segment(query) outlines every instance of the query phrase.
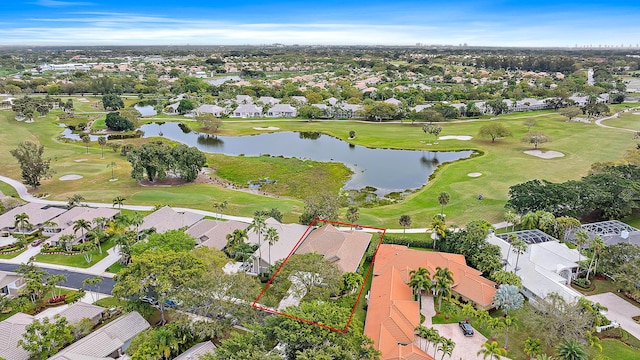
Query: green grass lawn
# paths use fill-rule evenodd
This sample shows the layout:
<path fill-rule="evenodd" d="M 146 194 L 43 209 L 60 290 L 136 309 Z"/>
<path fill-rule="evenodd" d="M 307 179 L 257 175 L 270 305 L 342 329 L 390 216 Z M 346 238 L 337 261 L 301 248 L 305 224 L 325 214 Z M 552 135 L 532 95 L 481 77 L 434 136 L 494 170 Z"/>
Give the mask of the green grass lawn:
<path fill-rule="evenodd" d="M 3 182 L 0 182 L 0 190 L 5 196 L 16 197 L 17 199 L 18 195 L 16 190 L 11 186 Z"/>
<path fill-rule="evenodd" d="M 109 266 L 106 270 L 108 272 L 116 274 L 118 273 L 125 268 L 127 267 L 121 264 L 118 261 L 113 264 Z"/>
<path fill-rule="evenodd" d="M 11 259 L 19 255 L 28 249 L 26 247 L 22 249 L 22 250 L 11 253 L 5 254 L 0 254 L 0 259 Z"/>
<path fill-rule="evenodd" d="M 604 125 L 635 130 L 640 131 L 640 115 L 636 115 L 632 113 L 625 113 L 618 118 L 610 119 L 603 122 Z M 640 112 L 640 110 L 637 111 Z"/>
<path fill-rule="evenodd" d="M 117 307 L 122 307 L 125 303 L 125 301 L 121 299 L 113 297 L 106 297 L 104 298 L 99 300 L 95 302 L 95 305 L 101 306 L 106 308 Z"/>
<path fill-rule="evenodd" d="M 605 339 L 601 341 L 601 343 L 603 349 L 602 354 L 609 357 L 611 359 L 636 359 L 640 358 L 640 350 L 631 347 L 618 340 L 614 339 Z"/>
<path fill-rule="evenodd" d="M 114 246 L 115 244 L 113 240 L 109 240 L 102 245 L 103 254 L 100 254 L 98 249 L 94 250 L 91 263 L 87 263 L 83 254 L 72 255 L 54 254 L 40 254 L 36 255 L 36 261 L 46 263 L 62 265 L 81 268 L 89 268 L 107 256 L 107 250 Z"/>
<path fill-rule="evenodd" d="M 475 137 L 471 141 L 443 140 L 427 149 L 437 151 L 449 151 L 471 149 L 481 151 L 482 156 L 441 166 L 436 175 L 426 186 L 410 195 L 402 202 L 385 206 L 360 209 L 359 224 L 397 228 L 400 215 L 407 214 L 413 218 L 413 227 L 425 227 L 440 209 L 437 199 L 439 193 L 446 190 L 452 197 L 445 209 L 448 224 L 463 225 L 469 221 L 481 218 L 494 222 L 502 221 L 503 207 L 508 197 L 509 186 L 532 179 L 545 179 L 556 182 L 576 179 L 587 174 L 593 162 L 619 160 L 628 149 L 635 147 L 635 143 L 626 132 L 615 129 L 604 129 L 592 124 L 566 122 L 562 116 L 551 111 L 511 114 L 501 117 L 500 121 L 513 132 L 514 136 L 494 142 L 477 137 L 479 128 L 490 120 L 479 120 L 474 122 L 444 123 L 441 135 L 469 135 Z M 7 152 L 23 140 L 40 141 L 46 148 L 45 155 L 53 159 L 53 168 L 56 172 L 52 179 L 45 181 L 38 191 L 50 193 L 53 200 L 63 200 L 78 192 L 88 201 L 109 202 L 118 195 L 127 198 L 126 204 L 156 205 L 163 204 L 211 210 L 213 202 L 228 201 L 227 213 L 250 217 L 255 210 L 277 207 L 285 214 L 285 222 L 295 221 L 304 208 L 301 200 L 282 195 L 277 198 L 236 191 L 213 185 L 195 184 L 167 188 L 141 187 L 129 177 L 131 168 L 124 158 L 111 151 L 105 151 L 105 159 L 100 159 L 100 147 L 92 143 L 87 154 L 82 143 L 63 144 L 55 139 L 62 129 L 55 125 L 53 113 L 30 124 L 15 121 L 11 112 L 1 111 L 0 125 L 3 129 L 0 139 L 0 151 Z M 317 131 L 346 140 L 350 130 L 356 131 L 357 137 L 349 142 L 371 147 L 413 149 L 418 150 L 426 149 L 420 124 L 393 124 L 345 121 L 303 121 L 293 119 L 289 120 L 249 121 L 225 120 L 220 135 L 245 135 L 257 133 L 253 126 L 276 126 L 285 131 Z M 299 160 L 231 159 L 209 156 L 209 164 L 215 168 L 219 166 L 232 180 L 240 182 L 260 174 L 253 168 L 287 172 L 296 176 L 280 194 L 309 194 L 308 183 L 313 176 L 295 173 L 300 167 Z M 519 141 L 528 129 L 522 122 L 529 116 L 534 116 L 538 123 L 532 130 L 542 131 L 554 140 L 543 145 L 543 150 L 554 150 L 564 153 L 565 157 L 547 160 L 524 154 L 529 146 Z M 0 174 L 20 179 L 18 166 L 12 156 L 0 157 Z M 75 181 L 59 181 L 59 176 L 76 173 L 85 178 Z M 111 170 L 106 166 L 113 161 L 117 162 L 115 176 L 119 181 L 109 182 Z M 344 175 L 330 170 L 325 178 L 337 181 Z M 483 176 L 476 178 L 466 176 L 472 172 L 481 172 Z M 484 201 L 477 200 L 478 193 L 483 193 Z M 585 144 L 607 144 L 607 146 L 585 146 Z M 139 144 L 141 139 L 123 141 Z M 197 131 L 197 124 L 189 123 Z"/>

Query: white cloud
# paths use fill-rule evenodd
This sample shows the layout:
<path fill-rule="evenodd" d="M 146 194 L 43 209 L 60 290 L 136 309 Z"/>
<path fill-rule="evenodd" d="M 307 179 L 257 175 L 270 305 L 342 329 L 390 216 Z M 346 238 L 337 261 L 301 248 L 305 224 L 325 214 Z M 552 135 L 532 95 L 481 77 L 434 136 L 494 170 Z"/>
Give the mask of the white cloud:
<path fill-rule="evenodd" d="M 93 5 L 93 3 L 80 1 L 72 1 L 52 0 L 36 0 L 35 4 L 46 7 L 57 7 L 80 6 L 86 6 Z"/>

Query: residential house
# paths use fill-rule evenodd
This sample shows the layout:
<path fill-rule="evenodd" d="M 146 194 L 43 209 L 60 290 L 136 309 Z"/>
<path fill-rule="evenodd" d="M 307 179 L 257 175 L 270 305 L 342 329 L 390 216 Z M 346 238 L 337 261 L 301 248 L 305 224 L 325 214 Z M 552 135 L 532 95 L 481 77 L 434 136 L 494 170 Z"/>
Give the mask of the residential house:
<path fill-rule="evenodd" d="M 448 268 L 453 274 L 454 282 L 452 286 L 452 292 L 464 300 L 473 304 L 476 308 L 487 310 L 493 308 L 493 299 L 496 289 L 495 283 L 481 276 L 482 272 L 468 266 L 463 255 L 438 252 L 427 252 L 416 250 L 412 250 L 405 246 L 382 244 L 379 248 L 376 258 L 374 270 L 374 278 L 379 275 L 393 268 L 398 269 L 403 280 L 408 283 L 410 279 L 410 271 L 420 267 L 427 268 L 433 276 L 438 268 Z"/>
<path fill-rule="evenodd" d="M 94 208 L 81 206 L 77 206 L 42 224 L 42 232 L 43 236 L 53 236 L 74 225 L 77 220 L 85 220 L 93 224 L 93 221 L 98 218 L 105 218 L 109 220 L 113 219 L 118 212 L 118 210 L 110 208 Z"/>
<path fill-rule="evenodd" d="M 141 231 L 154 228 L 157 233 L 163 233 L 172 230 L 185 229 L 190 227 L 202 219 L 204 216 L 196 213 L 188 212 L 181 213 L 177 212 L 168 206 L 165 206 L 160 209 L 145 217 L 141 226 L 137 229 Z"/>
<path fill-rule="evenodd" d="M 325 104 L 311 104 L 311 106 L 313 106 L 322 110 L 323 112 L 323 117 L 332 117 L 333 115 L 333 108 Z"/>
<path fill-rule="evenodd" d="M 291 100 L 299 104 L 303 105 L 307 103 L 309 101 L 303 96 L 291 96 Z"/>
<path fill-rule="evenodd" d="M 298 254 L 303 254 L 316 252 L 323 255 L 326 260 L 335 264 L 343 272 L 356 272 L 365 253 L 370 243 L 372 235 L 366 232 L 354 230 L 341 231 L 329 223 L 318 229 L 311 231 L 298 248 L 295 253 Z"/>
<path fill-rule="evenodd" d="M 216 105 L 208 104 L 203 104 L 194 110 L 193 112 L 195 116 L 199 116 L 205 114 L 211 114 L 215 116 L 216 117 L 221 117 L 226 113 L 226 109 L 222 107 Z"/>
<path fill-rule="evenodd" d="M 414 107 L 410 109 L 414 111 L 416 112 L 419 112 L 423 110 L 427 109 L 433 106 L 433 104 L 420 104 L 422 105 L 417 105 Z"/>
<path fill-rule="evenodd" d="M 344 103 L 337 104 L 334 111 L 335 117 L 340 118 L 348 118 L 361 117 L 360 113 L 363 109 L 363 105 L 359 104 L 349 104 L 342 102 Z"/>
<path fill-rule="evenodd" d="M 265 105 L 269 104 L 272 105 L 279 104 L 281 101 L 281 99 L 277 99 L 272 97 L 267 96 L 263 96 L 257 99 L 259 100 L 256 101 L 260 102 Z"/>
<path fill-rule="evenodd" d="M 236 230 L 244 230 L 248 227 L 247 223 L 232 220 L 230 221 L 224 221 L 205 219 L 198 222 L 187 230 L 186 233 L 194 237 L 196 240 L 198 246 L 204 246 L 221 250 L 225 248 L 227 243 L 226 236 Z"/>
<path fill-rule="evenodd" d="M 297 109 L 289 104 L 276 104 L 269 109 L 267 113 L 267 117 L 274 117 L 293 118 L 297 116 Z"/>
<path fill-rule="evenodd" d="M 251 96 L 247 95 L 237 95 L 236 98 L 236 102 L 239 104 L 253 104 L 253 100 Z"/>
<path fill-rule="evenodd" d="M 180 355 L 174 358 L 174 360 L 198 360 L 201 355 L 209 354 L 213 354 L 216 347 L 211 341 L 206 341 L 197 344 L 193 346 Z"/>
<path fill-rule="evenodd" d="M 26 327 L 33 322 L 33 316 L 22 313 L 16 313 L 16 314 L 3 321 L 0 322 L 0 356 L 8 360 L 30 360 L 29 352 L 18 345 L 18 341 L 21 339 Z"/>
<path fill-rule="evenodd" d="M 43 223 L 67 211 L 66 208 L 36 203 L 27 203 L 27 204 L 14 208 L 1 215 L 0 216 L 0 236 L 6 236 L 17 233 L 29 234 L 33 233 L 43 226 Z M 26 213 L 28 216 L 29 228 L 20 230 L 15 225 L 15 216 L 22 213 Z"/>
<path fill-rule="evenodd" d="M 77 323 L 83 319 L 89 319 L 95 326 L 99 321 L 102 317 L 102 315 L 106 309 L 103 307 L 91 304 L 85 303 L 80 301 L 68 306 L 66 309 L 65 309 L 59 313 L 60 316 L 66 318 L 68 323 L 73 324 Z"/>
<path fill-rule="evenodd" d="M 248 118 L 253 118 L 262 117 L 262 109 L 264 108 L 255 105 L 249 104 L 239 105 L 233 112 L 231 117 Z"/>
<path fill-rule="evenodd" d="M 640 246 L 640 230 L 617 220 L 609 220 L 600 222 L 584 224 L 580 228 L 586 231 L 589 236 L 590 240 L 592 240 L 597 237 L 600 237 L 606 245 L 614 245 L 620 243 L 626 243 Z M 567 231 L 567 240 L 575 243 L 575 231 Z M 585 247 L 590 246 L 587 243 Z"/>
<path fill-rule="evenodd" d="M 402 105 L 402 101 L 399 100 L 394 98 L 392 98 L 385 100 L 384 103 L 391 104 L 396 106 L 400 106 Z"/>
<path fill-rule="evenodd" d="M 179 102 L 175 102 L 177 103 L 172 103 L 165 107 L 165 113 L 170 114 L 177 114 L 178 112 Z"/>
<path fill-rule="evenodd" d="M 511 245 L 508 241 L 508 234 L 500 234 L 500 237 L 490 233 L 486 240 L 491 244 L 499 246 L 506 263 L 506 270 L 514 272 L 522 279 L 522 293 L 534 302 L 539 299 L 544 299 L 549 293 L 557 293 L 570 303 L 576 302 L 582 295 L 569 286 L 571 280 L 576 278 L 579 267 L 578 262 L 580 256 L 576 249 L 570 249 L 565 245 L 545 234 L 547 237 L 537 237 L 534 232 L 531 238 L 541 241 L 528 241 L 526 252 L 518 256 L 512 250 Z M 519 237 L 526 237 L 520 231 Z"/>
<path fill-rule="evenodd" d="M 134 311 L 118 318 L 65 348 L 57 354 L 49 358 L 49 360 L 107 359 L 117 359 L 122 356 L 135 336 L 146 329 L 150 328 L 150 324 L 137 312 Z"/>
<path fill-rule="evenodd" d="M 258 274 L 259 270 L 264 271 L 271 265 L 288 257 L 308 232 L 309 227 L 304 225 L 294 223 L 290 224 L 283 224 L 272 218 L 265 219 L 267 228 L 271 227 L 275 228 L 279 236 L 279 240 L 272 245 L 264 241 L 265 230 L 262 234 L 259 240 L 256 231 L 248 231 L 249 239 L 246 243 L 255 244 L 260 243 L 260 247 L 253 255 L 253 262 L 250 273 L 254 274 Z"/>
<path fill-rule="evenodd" d="M 334 98 L 336 97 L 333 97 L 326 99 L 326 102 L 330 104 L 331 106 L 335 106 L 338 102 L 338 99 Z"/>
<path fill-rule="evenodd" d="M 24 278 L 20 275 L 14 272 L 4 271 L 0 271 L 0 297 L 4 296 L 17 297 L 19 289 L 25 286 Z"/>

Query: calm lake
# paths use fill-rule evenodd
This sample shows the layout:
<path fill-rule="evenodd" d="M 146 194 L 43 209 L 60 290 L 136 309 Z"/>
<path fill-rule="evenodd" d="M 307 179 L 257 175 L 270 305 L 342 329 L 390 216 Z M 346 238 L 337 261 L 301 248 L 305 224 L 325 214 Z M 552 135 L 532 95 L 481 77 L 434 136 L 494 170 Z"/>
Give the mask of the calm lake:
<path fill-rule="evenodd" d="M 354 172 L 351 179 L 345 183 L 344 190 L 356 190 L 368 186 L 377 188 L 376 194 L 381 196 L 391 192 L 418 189 L 427 183 L 429 177 L 440 164 L 470 157 L 474 151 L 441 152 L 383 149 L 375 149 L 351 144 L 331 136 L 314 133 L 280 132 L 246 136 L 213 136 L 192 131 L 174 122 L 167 122 L 163 124 L 154 123 L 144 125 L 140 128 L 144 133 L 143 138 L 159 136 L 196 147 L 205 152 L 236 156 L 240 155 L 251 156 L 265 155 L 291 157 L 326 162 L 342 162 Z"/>

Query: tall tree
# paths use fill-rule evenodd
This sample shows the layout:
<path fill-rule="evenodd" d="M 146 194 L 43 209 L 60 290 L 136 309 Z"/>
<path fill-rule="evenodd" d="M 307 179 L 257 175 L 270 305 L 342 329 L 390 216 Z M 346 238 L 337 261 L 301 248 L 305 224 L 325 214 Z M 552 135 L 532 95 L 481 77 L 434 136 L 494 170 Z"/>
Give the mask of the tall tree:
<path fill-rule="evenodd" d="M 518 269 L 519 259 L 520 255 L 525 253 L 528 249 L 528 245 L 522 240 L 518 239 L 513 243 L 512 244 L 512 251 L 516 253 L 517 255 L 516 264 L 514 270 L 517 274 Z"/>
<path fill-rule="evenodd" d="M 422 308 L 422 291 L 427 289 L 430 284 L 431 286 L 431 275 L 428 269 L 423 267 L 419 267 L 418 269 L 410 271 L 410 280 L 408 285 L 412 287 L 414 292 L 414 296 L 418 298 L 419 302 L 419 307 L 421 311 Z"/>
<path fill-rule="evenodd" d="M 98 143 L 101 147 L 101 159 L 104 159 L 104 147 L 107 143 L 107 140 L 105 136 L 99 136 L 98 139 Z"/>
<path fill-rule="evenodd" d="M 83 196 L 79 194 L 73 194 L 72 196 L 67 198 L 67 208 L 70 209 L 76 206 L 80 206 L 82 201 L 84 201 L 85 200 Z"/>
<path fill-rule="evenodd" d="M 259 253 L 258 268 L 258 274 L 261 274 L 260 263 L 262 261 L 261 248 L 261 234 L 265 231 L 267 226 L 264 217 L 260 215 L 254 217 L 248 229 L 252 231 L 257 234 L 258 238 L 258 249 Z M 268 266 L 272 265 L 270 262 Z"/>
<path fill-rule="evenodd" d="M 41 319 L 36 319 L 30 324 L 25 327 L 25 331 L 22 335 L 22 339 L 18 340 L 18 345 L 28 351 L 31 357 L 41 360 L 45 360 L 54 355 L 63 347 L 67 344 L 73 341 L 72 326 L 68 323 L 66 318 L 59 315 L 55 315 L 52 322 L 47 316 Z"/>
<path fill-rule="evenodd" d="M 269 262 L 270 266 L 272 264 L 271 259 L 271 248 L 279 239 L 279 234 L 276 228 L 272 227 L 269 227 L 266 232 L 265 237 L 265 241 L 267 241 L 269 245 Z"/>
<path fill-rule="evenodd" d="M 519 309 L 523 306 L 524 302 L 524 298 L 522 294 L 520 294 L 518 287 L 513 285 L 503 284 L 498 287 L 493 297 L 493 300 L 496 307 L 503 310 L 504 313 L 508 315 L 510 311 Z"/>
<path fill-rule="evenodd" d="M 504 348 L 500 347 L 496 341 L 488 341 L 483 344 L 481 348 L 477 353 L 478 356 L 481 355 L 483 356 L 483 359 L 487 359 L 488 356 L 490 360 L 493 360 L 495 355 L 502 356 L 506 356 L 507 352 Z"/>
<path fill-rule="evenodd" d="M 524 353 L 531 359 L 542 352 L 542 345 L 539 339 L 527 338 L 524 343 Z"/>
<path fill-rule="evenodd" d="M 118 95 L 114 94 L 107 94 L 102 97 L 102 103 L 105 110 L 112 110 L 112 111 L 124 108 L 124 103 L 123 101 Z"/>
<path fill-rule="evenodd" d="M 125 198 L 121 196 L 118 196 L 113 199 L 113 205 L 114 207 L 117 205 L 119 209 L 120 213 L 122 213 L 122 207 L 126 199 Z"/>
<path fill-rule="evenodd" d="M 448 204 L 450 200 L 450 194 L 446 192 L 441 192 L 438 197 L 438 202 L 440 203 L 441 207 L 441 215 L 444 220 L 444 206 Z"/>
<path fill-rule="evenodd" d="M 548 136 L 543 133 L 538 131 L 533 131 L 535 132 L 529 132 L 520 140 L 524 143 L 528 143 L 533 144 L 535 149 L 537 149 L 540 144 L 545 143 L 551 141 L 551 140 Z"/>
<path fill-rule="evenodd" d="M 586 278 L 588 281 L 590 276 L 592 269 L 595 274 L 597 270 L 597 260 L 600 254 L 606 246 L 606 245 L 600 236 L 598 236 L 591 240 L 589 247 L 592 252 L 591 261 L 590 259 L 589 265 L 586 276 Z"/>
<path fill-rule="evenodd" d="M 73 227 L 74 233 L 75 235 L 79 229 L 81 233 L 80 239 L 84 242 L 84 238 L 85 232 L 91 229 L 91 223 L 88 221 L 84 219 L 77 219 L 74 223 Z"/>
<path fill-rule="evenodd" d="M 17 228 L 19 233 L 21 233 L 23 238 L 25 237 L 24 231 L 31 226 L 30 222 L 29 221 L 29 216 L 27 213 L 23 212 L 22 213 L 16 214 L 14 217 L 14 227 Z"/>
<path fill-rule="evenodd" d="M 501 123 L 496 122 L 492 122 L 482 126 L 479 131 L 479 136 L 484 137 L 490 137 L 494 143 L 497 138 L 502 138 L 512 136 L 512 132 Z"/>
<path fill-rule="evenodd" d="M 403 227 L 403 233 L 406 233 L 406 228 L 411 226 L 412 220 L 411 222 L 411 217 L 408 215 L 401 215 L 399 219 L 399 225 Z"/>
<path fill-rule="evenodd" d="M 81 137 L 81 141 L 85 144 L 86 148 L 86 154 L 88 154 L 88 148 L 91 142 L 90 136 L 86 134 L 83 134 Z"/>
<path fill-rule="evenodd" d="M 111 174 L 112 172 L 111 180 L 115 180 L 114 171 L 117 166 L 117 163 L 114 161 L 111 162 L 111 163 L 106 166 L 109 168 L 111 168 Z"/>
<path fill-rule="evenodd" d="M 22 178 L 26 184 L 36 189 L 41 185 L 41 180 L 50 178 L 53 174 L 53 172 L 50 167 L 50 159 L 43 159 L 44 148 L 43 144 L 39 146 L 29 141 L 21 142 L 16 149 L 10 151 L 11 155 L 15 157 L 20 165 Z"/>
<path fill-rule="evenodd" d="M 582 266 L 581 262 L 582 262 L 581 258 L 583 247 L 588 243 L 590 239 L 588 234 L 585 230 L 581 229 L 575 232 L 574 236 L 574 240 L 579 256 L 578 262 L 579 266 L 580 269 Z"/>
<path fill-rule="evenodd" d="M 433 289 L 434 294 L 438 299 L 438 311 L 442 310 L 441 309 L 442 301 L 443 297 L 449 298 L 451 295 L 451 288 L 454 283 L 453 272 L 448 268 L 442 268 L 438 266 L 436 268 L 436 272 L 433 279 L 435 283 Z"/>
<path fill-rule="evenodd" d="M 353 205 L 348 207 L 346 214 L 347 221 L 352 224 L 354 224 L 359 218 L 359 210 L 357 206 Z"/>

